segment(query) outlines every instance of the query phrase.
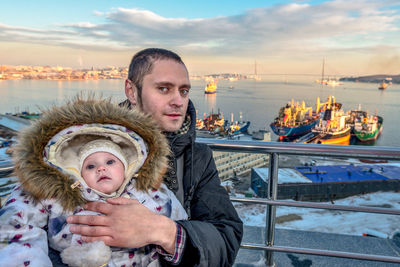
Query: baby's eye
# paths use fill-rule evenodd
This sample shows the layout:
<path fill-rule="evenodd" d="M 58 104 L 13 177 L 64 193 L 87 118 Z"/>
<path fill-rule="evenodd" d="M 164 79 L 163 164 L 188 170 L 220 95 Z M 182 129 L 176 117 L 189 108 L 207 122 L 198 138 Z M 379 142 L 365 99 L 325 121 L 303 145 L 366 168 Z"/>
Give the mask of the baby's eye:
<path fill-rule="evenodd" d="M 86 169 L 90 169 L 89 170 L 94 168 L 96 167 L 92 164 L 88 164 L 90 165 L 87 165 Z"/>
<path fill-rule="evenodd" d="M 111 165 L 116 162 L 115 161 L 115 160 L 108 160 L 107 163 L 107 165 Z"/>

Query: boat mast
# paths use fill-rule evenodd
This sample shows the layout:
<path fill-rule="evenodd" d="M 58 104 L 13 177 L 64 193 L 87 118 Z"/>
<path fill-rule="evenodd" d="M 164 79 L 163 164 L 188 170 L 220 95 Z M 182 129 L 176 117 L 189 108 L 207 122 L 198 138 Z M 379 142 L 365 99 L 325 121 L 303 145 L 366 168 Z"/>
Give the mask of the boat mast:
<path fill-rule="evenodd" d="M 321 83 L 323 84 L 324 80 L 324 69 L 325 59 L 323 58 L 322 73 Z"/>

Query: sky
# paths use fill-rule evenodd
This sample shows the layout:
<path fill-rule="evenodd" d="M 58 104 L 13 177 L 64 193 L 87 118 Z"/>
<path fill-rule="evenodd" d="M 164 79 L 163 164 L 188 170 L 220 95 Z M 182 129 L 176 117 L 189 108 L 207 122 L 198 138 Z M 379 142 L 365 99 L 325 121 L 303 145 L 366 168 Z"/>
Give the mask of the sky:
<path fill-rule="evenodd" d="M 339 76 L 378 74 L 400 74 L 400 2 L 396 0 L 340 0 L 322 1 L 292 0 L 280 1 L 276 0 L 218 1 L 205 0 L 201 1 L 109 0 L 92 0 L 78 1 L 20 0 L 16 1 L 2 1 L 0 11 L 0 65 L 44 65 L 80 68 L 115 66 L 126 67 L 134 53 L 146 47 L 159 47 L 172 50 L 181 55 L 191 74 L 227 73 L 254 73 L 257 65 L 257 74 L 320 74 L 325 59 L 325 74 Z"/>

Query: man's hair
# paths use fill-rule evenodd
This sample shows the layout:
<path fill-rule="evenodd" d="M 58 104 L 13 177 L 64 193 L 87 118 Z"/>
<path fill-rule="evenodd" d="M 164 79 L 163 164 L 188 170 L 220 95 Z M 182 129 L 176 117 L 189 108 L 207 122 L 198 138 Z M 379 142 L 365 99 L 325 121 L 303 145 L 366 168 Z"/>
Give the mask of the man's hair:
<path fill-rule="evenodd" d="M 136 86 L 139 100 L 141 103 L 141 98 L 143 82 L 144 76 L 152 72 L 153 67 L 153 63 L 158 60 L 173 60 L 181 64 L 185 65 L 181 58 L 175 53 L 171 51 L 165 49 L 157 48 L 150 48 L 139 51 L 135 54 L 132 59 L 129 67 L 128 78 L 132 83 Z"/>

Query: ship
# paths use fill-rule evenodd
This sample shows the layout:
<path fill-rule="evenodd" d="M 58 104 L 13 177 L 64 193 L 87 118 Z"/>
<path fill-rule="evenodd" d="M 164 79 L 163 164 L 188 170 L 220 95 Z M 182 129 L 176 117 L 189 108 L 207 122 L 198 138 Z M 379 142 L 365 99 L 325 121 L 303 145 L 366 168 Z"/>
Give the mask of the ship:
<path fill-rule="evenodd" d="M 228 134 L 236 135 L 237 134 L 243 133 L 247 133 L 250 125 L 250 121 L 242 121 L 240 122 L 236 122 L 230 125 L 229 124 Z"/>
<path fill-rule="evenodd" d="M 325 59 L 323 59 L 322 70 L 322 76 L 320 80 L 316 80 L 315 82 L 320 83 L 320 84 L 334 87 L 337 86 L 342 85 L 343 83 L 339 81 L 336 77 L 334 78 L 327 77 L 329 78 L 327 79 L 324 78 L 325 63 Z"/>
<path fill-rule="evenodd" d="M 344 84 L 335 78 L 336 79 L 330 79 L 330 78 L 326 81 L 326 85 L 334 87 L 337 86 Z"/>
<path fill-rule="evenodd" d="M 213 113 L 213 110 L 207 117 L 204 112 L 204 118 L 203 120 L 199 119 L 196 120 L 196 130 L 203 133 L 213 134 L 222 134 L 225 132 L 225 128 L 227 123 L 226 119 L 225 121 L 223 115 L 219 110 L 218 113 Z"/>
<path fill-rule="evenodd" d="M 243 121 L 243 119 L 242 112 L 240 112 L 240 120 L 235 122 L 233 122 L 233 113 L 231 113 L 231 121 L 230 125 L 226 127 L 227 129 L 227 134 L 230 135 L 235 135 L 244 133 L 248 133 L 248 129 L 250 125 L 250 121 Z"/>
<path fill-rule="evenodd" d="M 383 129 L 383 118 L 379 116 L 374 115 L 368 116 L 368 114 L 365 115 L 367 116 L 363 116 L 361 120 L 355 122 L 353 131 L 358 140 L 362 141 L 360 142 L 365 142 L 372 141 L 376 140 L 381 133 Z"/>
<path fill-rule="evenodd" d="M 331 86 L 333 87 L 342 85 L 344 83 L 340 82 L 337 78 L 330 78 L 326 79 L 316 80 L 316 82 L 321 84 L 324 85 Z"/>
<path fill-rule="evenodd" d="M 210 80 L 207 84 L 205 88 L 205 89 L 204 93 L 207 94 L 215 94 L 217 89 L 217 84 L 215 80 Z"/>
<path fill-rule="evenodd" d="M 329 96 L 328 100 L 328 104 L 325 110 L 321 114 L 321 119 L 319 122 L 312 130 L 314 137 L 307 142 L 310 142 L 320 144 L 328 144 L 349 145 L 350 141 L 351 133 L 351 128 L 348 124 L 347 121 L 350 115 L 345 113 L 341 108 L 341 103 L 336 103 L 334 97 Z"/>
<path fill-rule="evenodd" d="M 379 86 L 378 89 L 381 90 L 385 90 L 387 88 L 388 84 L 383 80 Z"/>
<path fill-rule="evenodd" d="M 354 130 L 355 123 L 360 121 L 363 117 L 367 116 L 367 112 L 361 110 L 361 107 L 360 104 L 358 110 L 350 110 L 348 113 L 349 116 L 346 122 L 351 128 L 352 133 Z"/>
<path fill-rule="evenodd" d="M 204 127 L 204 121 L 201 119 L 196 119 L 196 130 L 200 130 L 204 129 L 205 125 Z"/>
<path fill-rule="evenodd" d="M 313 107 L 306 107 L 303 100 L 300 106 L 298 102 L 294 103 L 294 100 L 293 100 L 285 106 L 280 109 L 279 114 L 275 119 L 270 125 L 273 132 L 280 137 L 280 141 L 284 138 L 291 138 L 303 135 L 311 131 L 311 130 L 319 121 L 319 114 L 317 110 L 314 114 L 312 108 Z"/>

